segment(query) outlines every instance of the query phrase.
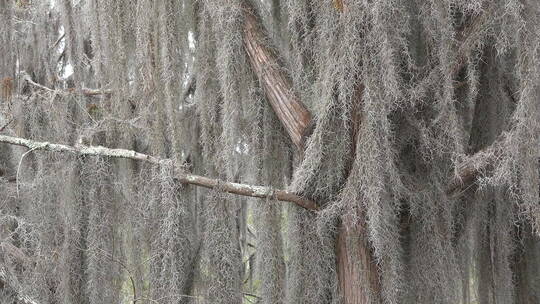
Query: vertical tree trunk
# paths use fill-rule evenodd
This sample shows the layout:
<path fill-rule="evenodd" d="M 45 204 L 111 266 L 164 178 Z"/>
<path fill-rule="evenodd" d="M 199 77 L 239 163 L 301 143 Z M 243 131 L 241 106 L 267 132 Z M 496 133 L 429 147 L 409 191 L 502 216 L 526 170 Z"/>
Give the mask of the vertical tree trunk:
<path fill-rule="evenodd" d="M 267 99 L 284 128 L 300 153 L 303 151 L 305 138 L 309 135 L 313 123 L 311 115 L 295 93 L 287 76 L 280 67 L 278 56 L 264 44 L 265 37 L 253 8 L 248 6 L 245 10 L 244 44 L 253 70 L 265 91 Z M 380 290 L 378 272 L 369 243 L 367 239 L 364 226 L 355 224 L 351 219 L 345 218 L 342 222 L 336 242 L 337 267 L 340 290 L 342 299 L 345 304 L 377 303 Z M 358 101 L 354 124 L 351 136 L 355 139 L 360 125 L 360 105 L 363 88 L 360 84 L 356 92 Z"/>
<path fill-rule="evenodd" d="M 379 297 L 380 287 L 377 266 L 374 261 L 372 252 L 366 234 L 364 225 L 354 224 L 350 218 L 345 218 L 341 225 L 336 243 L 337 265 L 339 283 L 343 304 L 360 304 L 377 303 Z"/>
<path fill-rule="evenodd" d="M 356 223 L 350 216 L 343 217 L 336 243 L 337 266 L 339 283 L 343 304 L 359 304 L 376 303 L 380 302 L 380 283 L 378 270 L 367 235 L 365 223 L 365 212 L 358 207 Z M 351 151 L 353 161 L 356 150 L 356 142 L 362 120 L 361 107 L 362 96 L 364 89 L 363 84 L 358 84 L 355 91 L 356 104 L 353 109 L 351 136 L 353 145 Z"/>

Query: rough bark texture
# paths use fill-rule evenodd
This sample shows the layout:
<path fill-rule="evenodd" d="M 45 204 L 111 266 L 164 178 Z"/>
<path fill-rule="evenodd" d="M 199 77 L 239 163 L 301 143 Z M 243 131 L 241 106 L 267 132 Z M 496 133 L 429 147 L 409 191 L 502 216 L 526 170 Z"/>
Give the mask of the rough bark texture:
<path fill-rule="evenodd" d="M 312 118 L 310 113 L 294 92 L 290 81 L 284 72 L 277 55 L 264 43 L 269 39 L 261 32 L 260 23 L 251 7 L 247 6 L 244 9 L 244 37 L 243 41 L 252 67 L 258 78 L 259 82 L 265 91 L 267 100 L 271 105 L 276 115 L 289 135 L 292 141 L 301 152 L 302 148 L 312 122 Z"/>
<path fill-rule="evenodd" d="M 362 304 L 377 303 L 379 298 L 380 286 L 378 271 L 369 242 L 366 235 L 365 227 L 353 223 L 350 219 L 345 218 L 338 233 L 336 244 L 336 249 L 338 264 L 338 275 L 343 304 Z M 361 220 L 365 220 L 362 216 Z"/>

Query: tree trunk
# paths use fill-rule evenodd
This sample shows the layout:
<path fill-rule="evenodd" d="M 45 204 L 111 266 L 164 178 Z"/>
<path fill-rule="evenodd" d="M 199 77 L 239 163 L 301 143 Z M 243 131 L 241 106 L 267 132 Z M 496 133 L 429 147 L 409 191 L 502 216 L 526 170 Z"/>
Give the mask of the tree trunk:
<path fill-rule="evenodd" d="M 297 148 L 301 151 L 312 120 L 311 114 L 293 91 L 291 83 L 287 76 L 283 71 L 277 56 L 264 42 L 266 39 L 260 27 L 260 21 L 252 8 L 246 7 L 245 12 L 244 35 L 244 45 L 247 53 L 250 60 L 251 66 L 265 92 L 266 97 L 290 138 Z"/>
<path fill-rule="evenodd" d="M 252 67 L 266 93 L 266 97 L 280 121 L 300 153 L 303 153 L 304 143 L 314 124 L 310 113 L 294 92 L 291 83 L 283 71 L 277 57 L 271 49 L 264 44 L 265 38 L 254 10 L 248 7 L 245 11 L 244 45 Z M 360 225 L 356 224 L 349 218 L 345 218 L 342 222 L 336 242 L 337 267 L 340 290 L 342 299 L 344 304 L 376 303 L 375 299 L 379 298 L 380 287 L 377 267 L 373 258 L 373 254 L 366 236 L 364 224 Z M 358 102 L 355 110 L 354 127 L 351 134 L 352 138 L 356 138 L 361 119 L 360 106 L 363 86 L 359 85 L 356 93 Z"/>
<path fill-rule="evenodd" d="M 343 304 L 360 304 L 377 303 L 379 300 L 380 286 L 377 267 L 373 258 L 373 254 L 366 236 L 365 225 L 354 224 L 350 218 L 345 218 L 342 223 L 339 232 L 336 243 L 337 264 L 338 278 Z M 364 220 L 362 215 L 361 220 Z"/>

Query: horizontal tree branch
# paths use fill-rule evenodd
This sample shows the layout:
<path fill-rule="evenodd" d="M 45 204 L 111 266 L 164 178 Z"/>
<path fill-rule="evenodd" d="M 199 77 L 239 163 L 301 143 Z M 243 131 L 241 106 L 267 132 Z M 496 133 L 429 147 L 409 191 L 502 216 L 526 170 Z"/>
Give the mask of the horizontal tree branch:
<path fill-rule="evenodd" d="M 457 168 L 456 173 L 450 180 L 446 191 L 449 196 L 456 196 L 464 192 L 463 190 L 472 185 L 480 174 L 488 172 L 499 155 L 499 143 L 497 140 L 495 143 L 483 150 L 473 155 Z"/>
<path fill-rule="evenodd" d="M 22 79 L 32 86 L 48 92 L 57 93 L 77 94 L 79 93 L 85 96 L 111 95 L 114 92 L 111 90 L 93 89 L 87 88 L 83 88 L 79 90 L 72 88 L 65 90 L 56 89 L 52 89 L 48 87 L 38 83 L 32 80 L 30 76 L 25 72 L 21 72 Z"/>
<path fill-rule="evenodd" d="M 67 92 L 76 94 L 79 93 L 85 96 L 94 96 L 105 95 L 107 96 L 112 94 L 113 92 L 112 90 L 94 89 L 87 88 L 83 88 L 79 91 L 76 89 L 68 89 L 68 91 Z"/>
<path fill-rule="evenodd" d="M 261 198 L 265 198 L 269 197 L 281 201 L 294 203 L 306 209 L 317 210 L 317 204 L 310 200 L 285 190 L 274 189 L 270 187 L 235 183 L 205 177 L 186 173 L 178 166 L 175 170 L 176 177 L 180 182 L 219 190 L 230 193 L 245 196 Z M 46 142 L 42 142 L 16 137 L 4 135 L 0 135 L 0 143 L 22 146 L 34 150 L 39 150 L 64 153 L 69 153 L 79 155 L 108 157 L 113 158 L 121 158 L 147 162 L 158 165 L 164 165 L 170 163 L 170 159 L 162 159 L 149 155 L 137 152 L 132 150 L 107 148 L 102 146 L 88 146 L 80 144 L 73 146 Z"/>

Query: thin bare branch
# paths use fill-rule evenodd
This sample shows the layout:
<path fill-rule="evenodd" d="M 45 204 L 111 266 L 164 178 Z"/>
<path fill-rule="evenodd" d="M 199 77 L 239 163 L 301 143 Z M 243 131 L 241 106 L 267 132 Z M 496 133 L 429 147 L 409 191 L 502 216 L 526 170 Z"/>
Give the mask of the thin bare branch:
<path fill-rule="evenodd" d="M 0 128 L 0 132 L 5 130 L 5 128 L 9 126 L 14 120 L 14 118 L 11 118 L 10 120 L 1 127 Z"/>
<path fill-rule="evenodd" d="M 310 210 L 317 210 L 317 203 L 286 190 L 274 189 L 270 187 L 235 183 L 210 178 L 186 173 L 182 170 L 180 166 L 176 167 L 176 178 L 182 183 L 195 185 L 207 188 L 217 189 L 229 193 L 252 197 L 263 198 L 271 197 L 280 201 L 291 202 Z M 147 162 L 158 165 L 163 165 L 170 164 L 170 160 L 166 159 L 161 159 L 156 157 L 131 150 L 106 148 L 102 146 L 89 146 L 78 144 L 74 146 L 45 142 L 41 142 L 12 136 L 0 135 L 0 142 L 18 146 L 22 146 L 35 151 L 39 150 L 44 151 L 56 152 L 87 156 L 95 156 L 115 158 L 121 158 Z"/>
<path fill-rule="evenodd" d="M 54 43 L 50 48 L 51 49 L 55 48 L 65 37 L 65 31 Z"/>
<path fill-rule="evenodd" d="M 52 89 L 48 87 L 38 83 L 32 80 L 30 76 L 26 73 L 22 71 L 22 79 L 31 85 L 42 90 L 49 92 L 58 93 L 75 94 L 79 93 L 85 96 L 111 95 L 114 92 L 111 90 L 104 89 L 100 89 L 82 88 L 80 91 L 72 88 L 66 90 Z"/>
<path fill-rule="evenodd" d="M 35 82 L 31 78 L 26 72 L 21 72 L 22 76 L 22 79 L 31 85 L 40 89 L 50 92 L 55 92 L 55 90 Z"/>

